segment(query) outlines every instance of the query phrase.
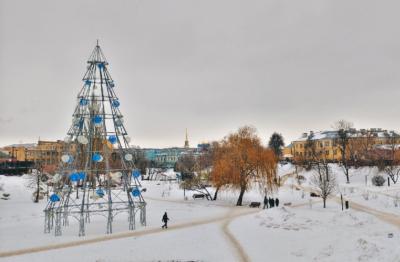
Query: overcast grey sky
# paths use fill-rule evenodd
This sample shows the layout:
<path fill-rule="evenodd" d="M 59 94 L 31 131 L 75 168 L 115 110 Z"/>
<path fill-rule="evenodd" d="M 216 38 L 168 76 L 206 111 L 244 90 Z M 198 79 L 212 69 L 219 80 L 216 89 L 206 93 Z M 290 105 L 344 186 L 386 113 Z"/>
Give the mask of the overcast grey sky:
<path fill-rule="evenodd" d="M 192 145 L 202 141 L 219 139 L 246 123 L 256 127 L 264 141 L 275 131 L 282 133 L 288 142 L 305 131 L 329 129 L 333 121 L 343 118 L 354 122 L 356 127 L 380 127 L 399 130 L 400 94 L 400 1 L 344 0 L 292 0 L 237 1 L 233 0 L 189 0 L 83 1 L 79 0 L 59 1 L 0 0 L 0 145 L 19 142 L 36 142 L 39 136 L 43 139 L 62 139 L 69 128 L 77 94 L 81 87 L 87 60 L 98 38 L 110 65 L 109 69 L 116 83 L 116 92 L 120 99 L 126 127 L 135 145 L 147 147 L 182 146 L 186 127 Z"/>

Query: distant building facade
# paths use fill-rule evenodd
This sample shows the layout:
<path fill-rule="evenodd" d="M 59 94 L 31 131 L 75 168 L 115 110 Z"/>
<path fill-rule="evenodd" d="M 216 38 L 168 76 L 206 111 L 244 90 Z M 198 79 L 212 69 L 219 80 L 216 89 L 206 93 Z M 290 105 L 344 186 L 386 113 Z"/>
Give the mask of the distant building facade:
<path fill-rule="evenodd" d="M 296 159 L 309 159 L 313 157 L 311 150 L 307 145 L 312 142 L 314 146 L 314 150 L 318 153 L 319 156 L 331 161 L 340 161 L 342 158 L 342 154 L 339 145 L 339 131 L 328 131 L 314 132 L 310 131 L 309 133 L 305 133 L 299 138 L 291 143 L 291 146 L 286 149 L 285 153 L 288 154 L 288 150 L 290 150 L 290 154 Z M 400 134 L 393 131 L 389 131 L 378 128 L 373 128 L 369 129 L 350 129 L 348 132 L 348 148 L 354 147 L 355 151 L 360 150 L 364 147 L 369 147 L 366 149 L 371 149 L 378 148 L 382 146 L 395 143 L 396 144 L 400 144 Z M 352 152 L 356 154 L 358 152 Z"/>
<path fill-rule="evenodd" d="M 46 169 L 48 167 L 53 167 L 53 169 L 58 165 L 61 160 L 62 152 L 66 150 L 68 145 L 70 151 L 76 150 L 76 144 L 68 144 L 62 140 L 52 141 L 45 141 L 39 140 L 37 144 L 20 144 L 8 146 L 4 147 L 2 150 L 8 152 L 10 159 L 14 161 L 26 161 L 33 162 L 37 165 L 41 164 L 40 165 Z"/>
<path fill-rule="evenodd" d="M 28 150 L 29 150 L 32 148 L 36 147 L 36 144 L 12 144 L 14 145 L 7 146 L 2 148 L 1 151 L 8 154 L 9 159 L 15 161 L 29 161 L 27 155 Z"/>
<path fill-rule="evenodd" d="M 199 144 L 196 148 L 189 146 L 188 133 L 186 128 L 184 147 L 158 148 L 148 148 L 140 149 L 147 160 L 152 162 L 158 167 L 169 168 L 173 168 L 181 156 L 187 154 L 192 154 L 196 156 L 209 149 L 210 147 L 210 143 L 203 143 Z"/>

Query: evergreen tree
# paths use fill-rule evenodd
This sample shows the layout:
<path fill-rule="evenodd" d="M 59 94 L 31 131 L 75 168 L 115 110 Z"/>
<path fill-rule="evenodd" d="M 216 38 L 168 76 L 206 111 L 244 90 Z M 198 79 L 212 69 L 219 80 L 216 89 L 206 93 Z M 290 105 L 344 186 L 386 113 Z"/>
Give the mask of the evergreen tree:
<path fill-rule="evenodd" d="M 274 132 L 271 136 L 268 145 L 274 152 L 277 157 L 280 157 L 282 154 L 282 148 L 284 145 L 284 140 L 281 134 Z"/>

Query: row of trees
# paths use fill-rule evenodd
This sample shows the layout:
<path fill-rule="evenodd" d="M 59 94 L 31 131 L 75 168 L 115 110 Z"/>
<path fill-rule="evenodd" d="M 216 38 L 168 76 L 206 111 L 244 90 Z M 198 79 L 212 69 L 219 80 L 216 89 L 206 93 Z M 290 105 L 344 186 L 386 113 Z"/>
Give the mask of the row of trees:
<path fill-rule="evenodd" d="M 205 189 L 204 184 L 211 183 L 216 189 L 212 199 L 216 200 L 221 189 L 239 191 L 237 205 L 242 205 L 244 193 L 256 184 L 263 193 L 271 192 L 275 190 L 277 186 L 277 181 L 276 176 L 278 157 L 272 149 L 263 146 L 260 139 L 256 133 L 256 129 L 252 127 L 246 126 L 241 128 L 236 132 L 229 135 L 219 142 L 214 142 L 209 151 L 197 157 L 190 155 L 182 156 L 178 161 L 176 168 L 183 174 L 192 174 L 196 172 L 197 176 L 191 176 L 183 182 L 185 186 L 190 186 L 193 190 Z"/>

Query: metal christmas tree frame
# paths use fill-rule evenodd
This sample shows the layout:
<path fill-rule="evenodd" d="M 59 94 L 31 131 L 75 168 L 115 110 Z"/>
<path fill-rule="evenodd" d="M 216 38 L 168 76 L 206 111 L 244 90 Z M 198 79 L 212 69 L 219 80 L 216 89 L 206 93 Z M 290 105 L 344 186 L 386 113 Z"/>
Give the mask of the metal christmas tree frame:
<path fill-rule="evenodd" d="M 117 214 L 127 212 L 127 221 L 129 230 L 135 229 L 136 216 L 139 216 L 140 224 L 145 225 L 146 221 L 146 204 L 143 198 L 139 178 L 140 174 L 135 168 L 133 162 L 133 156 L 129 146 L 130 139 L 127 135 L 122 115 L 119 109 L 120 103 L 114 92 L 114 83 L 107 68 L 108 64 L 98 43 L 97 44 L 88 61 L 87 71 L 83 78 L 83 86 L 77 97 L 78 102 L 73 115 L 73 122 L 65 140 L 66 144 L 59 168 L 59 172 L 54 177 L 54 191 L 45 209 L 45 233 L 50 233 L 53 229 L 56 236 L 62 235 L 62 226 L 68 226 L 70 217 L 76 218 L 79 222 L 79 236 L 84 236 L 86 224 L 90 223 L 92 215 L 100 215 L 106 218 L 106 233 L 111 234 L 113 230 L 113 220 Z"/>

